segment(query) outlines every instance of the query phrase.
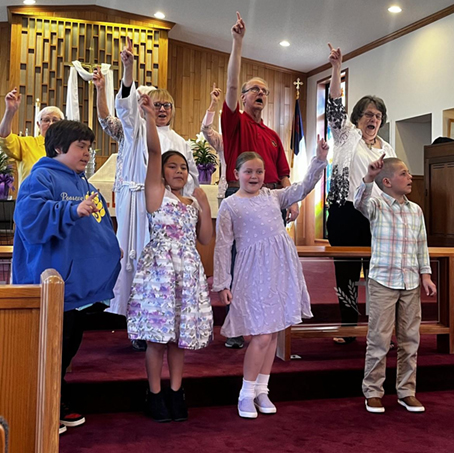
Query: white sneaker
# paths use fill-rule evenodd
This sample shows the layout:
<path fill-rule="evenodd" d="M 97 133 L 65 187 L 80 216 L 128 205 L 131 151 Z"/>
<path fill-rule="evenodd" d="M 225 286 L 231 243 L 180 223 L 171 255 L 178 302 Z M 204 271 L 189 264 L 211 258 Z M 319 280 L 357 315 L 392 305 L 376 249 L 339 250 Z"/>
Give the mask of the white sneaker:
<path fill-rule="evenodd" d="M 277 412 L 277 409 L 275 405 L 271 402 L 267 394 L 265 393 L 261 393 L 254 399 L 254 403 L 260 413 L 267 414 L 273 414 Z"/>
<path fill-rule="evenodd" d="M 238 401 L 238 410 L 240 417 L 253 419 L 257 418 L 258 414 L 254 404 L 254 402 L 253 398 L 245 398 L 243 399 Z"/>
<path fill-rule="evenodd" d="M 416 413 L 420 413 L 425 411 L 425 407 L 413 396 L 412 396 L 407 397 L 402 399 L 398 399 L 398 403 L 406 408 L 408 411 Z"/>

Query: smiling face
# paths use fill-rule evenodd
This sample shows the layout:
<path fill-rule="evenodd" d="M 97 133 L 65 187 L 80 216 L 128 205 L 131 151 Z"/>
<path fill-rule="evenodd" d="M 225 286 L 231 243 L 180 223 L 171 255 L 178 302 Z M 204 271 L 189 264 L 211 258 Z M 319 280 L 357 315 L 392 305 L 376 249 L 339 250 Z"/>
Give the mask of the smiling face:
<path fill-rule="evenodd" d="M 266 105 L 267 95 L 269 92 L 267 84 L 261 79 L 257 79 L 253 78 L 247 82 L 244 86 L 242 90 L 242 94 L 241 98 L 244 106 L 244 110 L 249 114 L 254 111 L 262 111 Z"/>
<path fill-rule="evenodd" d="M 382 120 L 382 114 L 376 107 L 374 103 L 370 103 L 366 108 L 358 122 L 357 127 L 361 130 L 363 139 L 368 143 L 372 143 L 375 139 L 381 126 Z"/>
<path fill-rule="evenodd" d="M 244 196 L 253 196 L 257 195 L 263 184 L 265 175 L 264 164 L 262 160 L 258 158 L 253 158 L 255 159 L 248 160 L 242 164 L 239 170 L 234 170 L 235 177 L 239 181 L 240 189 L 240 194 Z"/>
<path fill-rule="evenodd" d="M 79 141 L 72 142 L 69 147 L 67 152 L 64 154 L 60 148 L 56 148 L 57 155 L 56 155 L 55 159 L 59 161 L 65 165 L 72 170 L 78 173 L 82 173 L 85 169 L 89 161 L 90 157 L 90 152 L 91 142 L 88 140 L 77 140 Z"/>
<path fill-rule="evenodd" d="M 174 111 L 175 107 L 173 98 L 167 90 L 161 89 L 150 91 L 149 96 L 152 103 L 155 107 L 156 115 L 156 126 L 158 127 L 169 126 L 174 115 Z"/>
<path fill-rule="evenodd" d="M 163 174 L 166 185 L 170 186 L 171 189 L 178 191 L 183 189 L 187 181 L 188 177 L 188 169 L 187 164 L 183 156 L 177 154 L 173 154 L 167 159 L 163 165 Z"/>

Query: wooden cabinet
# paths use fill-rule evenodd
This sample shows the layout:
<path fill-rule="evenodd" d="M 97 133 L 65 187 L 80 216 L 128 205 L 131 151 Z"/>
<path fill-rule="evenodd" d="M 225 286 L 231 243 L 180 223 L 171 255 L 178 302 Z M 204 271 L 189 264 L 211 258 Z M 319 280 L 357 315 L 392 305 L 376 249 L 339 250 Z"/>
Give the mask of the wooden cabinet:
<path fill-rule="evenodd" d="M 434 145 L 424 146 L 425 182 L 425 216 L 428 240 L 428 244 L 432 247 L 443 246 L 454 246 L 454 142 L 451 142 Z"/>

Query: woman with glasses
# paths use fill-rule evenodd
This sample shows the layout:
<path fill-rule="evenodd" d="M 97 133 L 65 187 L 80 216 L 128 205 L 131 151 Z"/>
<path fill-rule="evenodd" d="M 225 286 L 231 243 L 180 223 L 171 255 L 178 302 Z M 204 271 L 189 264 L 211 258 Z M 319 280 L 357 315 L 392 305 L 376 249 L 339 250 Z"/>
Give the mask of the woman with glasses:
<path fill-rule="evenodd" d="M 44 140 L 47 130 L 53 123 L 64 119 L 64 114 L 59 108 L 51 106 L 43 108 L 38 114 L 37 119 L 37 123 L 40 133 L 37 137 L 31 136 L 26 136 L 22 137 L 12 133 L 12 122 L 14 117 L 20 106 L 21 100 L 21 95 L 15 87 L 14 89 L 5 96 L 5 100 L 6 108 L 4 116 L 0 124 L 0 146 L 2 151 L 11 158 L 17 160 L 18 179 L 17 190 L 22 182 L 29 174 L 34 164 L 42 157 L 46 156 L 44 144 Z"/>
<path fill-rule="evenodd" d="M 146 123 L 140 112 L 138 101 L 140 95 L 145 94 L 149 96 L 156 111 L 156 121 L 162 153 L 171 150 L 180 152 L 188 162 L 188 181 L 183 191 L 185 196 L 190 196 L 198 184 L 198 171 L 194 161 L 191 148 L 185 140 L 170 128 L 175 112 L 173 99 L 168 91 L 148 86 L 141 86 L 136 89 L 133 79 L 134 54 L 131 40 L 127 37 L 127 45 L 121 53 L 124 70 L 121 87 L 116 98 L 117 119 L 110 115 L 107 106 L 104 78 L 99 70 L 94 71 L 93 82 L 97 89 L 97 104 L 99 121 L 104 130 L 119 143 L 114 189 L 116 196 L 117 237 L 124 254 L 121 264 L 121 270 L 114 291 L 115 297 L 107 311 L 125 316 L 132 283 L 138 260 L 144 247 L 150 240 L 145 202 L 144 187 L 148 158 L 148 152 L 146 138 Z M 135 349 L 144 350 L 147 343 L 137 340 L 132 343 Z"/>
<path fill-rule="evenodd" d="M 386 107 L 382 99 L 369 95 L 360 99 L 354 107 L 349 120 L 345 108 L 342 103 L 341 77 L 342 54 L 340 49 L 334 49 L 329 43 L 330 51 L 329 61 L 332 67 L 332 74 L 326 115 L 334 140 L 332 170 L 329 193 L 327 199 L 329 206 L 329 215 L 327 223 L 328 239 L 332 246 L 371 246 L 371 238 L 369 222 L 353 205 L 354 194 L 368 168 L 369 163 L 379 159 L 384 152 L 387 157 L 396 157 L 393 148 L 378 135 L 379 129 L 387 120 Z M 350 261 L 344 259 L 335 262 L 335 269 L 337 285 L 336 291 L 338 295 L 342 325 L 356 325 L 358 320 L 357 287 L 356 283 L 359 282 L 362 263 L 356 259 Z M 345 338 L 333 338 L 337 344 L 345 344 L 355 341 L 354 336 Z M 381 192 L 377 185 L 373 187 L 373 196 L 378 196 Z"/>

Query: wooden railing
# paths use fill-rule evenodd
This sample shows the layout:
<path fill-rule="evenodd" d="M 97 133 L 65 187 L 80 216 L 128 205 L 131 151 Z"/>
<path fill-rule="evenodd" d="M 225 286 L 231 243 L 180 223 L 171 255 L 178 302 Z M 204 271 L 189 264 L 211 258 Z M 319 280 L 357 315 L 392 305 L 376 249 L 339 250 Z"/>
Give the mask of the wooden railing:
<path fill-rule="evenodd" d="M 430 259 L 439 262 L 439 285 L 438 289 L 439 311 L 439 319 L 432 322 L 422 322 L 420 330 L 422 334 L 437 334 L 437 344 L 439 352 L 454 353 L 454 248 L 429 248 Z M 343 326 L 332 324 L 315 325 L 307 324 L 293 326 L 279 333 L 277 356 L 283 360 L 290 360 L 291 352 L 291 342 L 293 338 L 318 338 L 341 337 L 359 337 L 367 335 L 367 325 Z M 297 248 L 300 257 L 343 258 L 359 258 L 370 257 L 370 247 L 341 247 L 306 246 Z"/>
<path fill-rule="evenodd" d="M 59 440 L 58 436 L 60 400 L 62 331 L 64 284 L 56 270 L 46 270 L 41 277 L 41 285 L 0 285 L 0 413 L 9 423 L 9 453 L 58 453 Z M 5 247 L 0 247 L 0 256 L 7 259 L 8 253 Z"/>

